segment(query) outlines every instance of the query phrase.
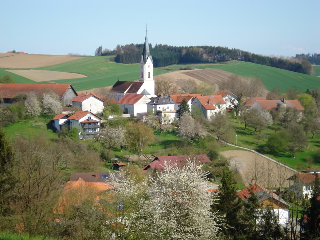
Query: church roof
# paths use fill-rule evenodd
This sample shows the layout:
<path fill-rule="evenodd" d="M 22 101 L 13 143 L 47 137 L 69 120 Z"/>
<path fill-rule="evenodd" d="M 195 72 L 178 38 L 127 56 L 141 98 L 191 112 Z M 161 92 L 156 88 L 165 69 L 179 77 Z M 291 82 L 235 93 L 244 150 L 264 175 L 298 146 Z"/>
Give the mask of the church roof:
<path fill-rule="evenodd" d="M 142 55 L 142 57 L 145 64 L 148 58 L 148 56 L 151 60 L 152 62 L 152 56 L 150 54 L 149 45 L 147 36 L 147 32 L 146 30 L 146 35 L 145 40 L 144 47 Z"/>
<path fill-rule="evenodd" d="M 124 104 L 131 105 L 135 104 L 146 95 L 140 94 L 127 94 L 123 96 L 118 102 L 118 104 Z"/>
<path fill-rule="evenodd" d="M 143 84 L 145 82 L 133 82 L 127 92 L 128 93 L 137 93 Z"/>
<path fill-rule="evenodd" d="M 150 94 L 145 88 L 141 93 L 141 94 L 146 95 L 150 95 Z"/>
<path fill-rule="evenodd" d="M 130 87 L 132 83 L 135 83 L 132 81 L 117 81 L 113 86 L 112 91 L 117 92 L 124 92 Z"/>

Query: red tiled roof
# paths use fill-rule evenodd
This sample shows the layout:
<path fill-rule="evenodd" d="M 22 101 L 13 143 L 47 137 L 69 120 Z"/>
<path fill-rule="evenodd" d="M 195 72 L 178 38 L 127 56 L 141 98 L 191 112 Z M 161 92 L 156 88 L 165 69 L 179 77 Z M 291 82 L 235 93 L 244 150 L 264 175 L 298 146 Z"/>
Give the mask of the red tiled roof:
<path fill-rule="evenodd" d="M 52 118 L 55 120 L 61 119 L 66 116 L 69 116 L 66 114 L 60 113 L 62 114 L 59 114 Z"/>
<path fill-rule="evenodd" d="M 98 123 L 101 121 L 94 120 L 88 121 L 90 120 L 84 120 L 86 121 L 82 121 L 82 123 Z"/>
<path fill-rule="evenodd" d="M 261 109 L 266 110 L 276 109 L 278 108 L 278 104 L 280 104 L 283 102 L 280 100 L 256 100 L 257 104 L 259 105 Z M 298 100 L 285 100 L 286 107 L 294 108 L 300 111 L 303 111 L 304 109 L 301 104 L 300 104 Z"/>
<path fill-rule="evenodd" d="M 299 174 L 297 174 L 293 175 L 300 179 L 302 183 L 307 183 L 305 184 L 313 183 L 315 180 L 315 175 L 312 173 L 303 173 Z M 318 174 L 318 178 L 320 179 L 320 173 L 316 173 Z"/>
<path fill-rule="evenodd" d="M 200 94 L 184 94 L 176 95 L 172 94 L 171 96 L 170 94 L 171 99 L 176 103 L 182 103 L 183 99 L 185 98 L 187 102 L 191 99 L 199 96 L 203 96 Z"/>
<path fill-rule="evenodd" d="M 70 101 L 75 102 L 82 102 L 87 99 L 91 97 L 92 96 L 100 100 L 100 101 L 104 101 L 96 95 L 92 93 L 79 93 L 81 94 L 77 94 L 79 95 L 75 97 Z"/>
<path fill-rule="evenodd" d="M 127 104 L 131 105 L 132 104 L 136 104 L 141 98 L 145 96 L 146 95 L 140 94 L 127 94 L 123 96 L 118 102 L 118 104 Z"/>
<path fill-rule="evenodd" d="M 266 100 L 266 98 L 264 97 L 253 97 L 248 100 L 247 101 L 245 105 L 245 107 L 251 107 L 256 101 L 257 100 Z"/>
<path fill-rule="evenodd" d="M 194 160 L 197 162 L 205 163 L 210 162 L 211 162 L 209 158 L 205 155 L 204 154 L 202 155 L 188 155 L 168 156 L 159 156 L 155 158 L 152 162 L 143 168 L 143 170 L 148 170 L 146 169 L 151 168 L 153 171 L 156 167 L 157 170 L 161 172 L 164 171 L 165 161 L 168 163 L 173 163 L 177 164 L 177 167 L 182 168 L 185 164 L 188 158 L 189 159 Z"/>
<path fill-rule="evenodd" d="M 226 104 L 226 103 L 223 99 L 221 95 L 215 95 L 211 97 L 209 96 L 201 96 L 197 97 L 197 98 L 203 107 L 207 110 L 212 110 L 216 109 L 215 105 L 220 104 Z"/>
<path fill-rule="evenodd" d="M 15 96 L 19 94 L 24 93 L 29 94 L 27 93 L 33 92 L 43 94 L 43 93 L 52 91 L 61 97 L 64 95 L 67 90 L 71 85 L 69 84 L 29 84 L 9 83 L 1 83 L 0 86 L 0 94 L 2 98 L 6 98 L 10 99 L 15 97 Z"/>
<path fill-rule="evenodd" d="M 229 94 L 228 93 L 227 91 L 218 91 L 218 92 L 213 95 L 221 95 L 223 97 Z"/>
<path fill-rule="evenodd" d="M 261 190 L 262 190 L 269 193 L 273 195 L 274 197 L 279 198 L 276 194 L 257 184 L 252 184 L 254 185 L 251 185 L 237 193 L 238 196 L 242 199 L 243 199 L 247 198 L 251 196 L 251 195 L 250 191 L 251 192 L 255 193 Z"/>
<path fill-rule="evenodd" d="M 126 166 L 126 164 L 124 163 L 114 163 L 114 165 L 122 166 Z"/>
<path fill-rule="evenodd" d="M 91 112 L 87 111 L 79 111 L 77 112 L 68 118 L 68 119 L 73 120 L 79 120 Z"/>

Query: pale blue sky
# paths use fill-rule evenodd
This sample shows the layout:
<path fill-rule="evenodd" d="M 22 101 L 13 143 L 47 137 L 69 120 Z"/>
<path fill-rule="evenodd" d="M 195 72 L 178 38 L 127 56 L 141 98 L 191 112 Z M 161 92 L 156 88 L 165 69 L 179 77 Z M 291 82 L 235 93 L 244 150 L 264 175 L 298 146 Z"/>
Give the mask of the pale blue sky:
<path fill-rule="evenodd" d="M 201 45 L 222 46 L 244 50 L 260 54 L 281 56 L 293 56 L 297 53 L 320 53 L 320 0 L 306 1 L 287 0 L 267 1 L 258 0 L 254 1 L 239 0 L 235 1 L 216 1 L 210 0 L 186 1 L 134 1 L 56 0 L 20 0 L 1 0 L 0 37 L 0 52 L 6 52 L 12 50 L 38 54 L 62 54 L 75 53 L 93 55 L 96 48 L 101 45 L 105 48 L 114 49 L 117 44 L 140 43 L 144 41 L 146 22 L 148 26 L 148 32 L 149 42 L 153 44 L 165 44 L 179 46 Z"/>

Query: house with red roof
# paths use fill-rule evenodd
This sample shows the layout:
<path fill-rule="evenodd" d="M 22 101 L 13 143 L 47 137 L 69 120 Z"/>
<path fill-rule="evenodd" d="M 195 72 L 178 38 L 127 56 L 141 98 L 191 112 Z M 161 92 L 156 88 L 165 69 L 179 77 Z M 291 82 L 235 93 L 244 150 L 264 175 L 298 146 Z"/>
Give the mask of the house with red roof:
<path fill-rule="evenodd" d="M 147 103 L 151 102 L 150 101 L 150 100 L 146 95 L 142 94 L 125 94 L 118 102 L 119 105 L 122 109 L 124 114 L 129 114 L 132 116 L 137 116 L 137 114 L 147 113 Z"/>
<path fill-rule="evenodd" d="M 54 123 L 54 127 L 60 132 L 63 126 L 67 126 L 69 130 L 75 128 L 79 130 L 79 138 L 86 137 L 92 137 L 99 133 L 102 119 L 94 114 L 88 111 L 79 111 L 70 116 L 66 114 L 60 114 L 56 115 L 53 119 Z"/>
<path fill-rule="evenodd" d="M 212 96 L 198 96 L 193 100 L 192 105 L 192 110 L 196 109 L 194 108 L 199 108 L 206 118 L 209 120 L 217 114 L 219 113 L 223 113 L 223 115 L 226 111 L 227 106 L 226 103 L 221 95 L 216 95 Z"/>
<path fill-rule="evenodd" d="M 203 96 L 200 94 L 173 94 L 169 96 L 175 104 L 174 109 L 175 110 L 179 111 L 180 107 L 180 105 L 184 99 L 186 100 L 190 110 L 191 112 L 192 106 L 192 100 L 197 97 L 199 96 Z"/>
<path fill-rule="evenodd" d="M 226 103 L 226 107 L 229 109 L 234 108 L 234 105 L 237 104 L 238 104 L 237 96 L 230 92 L 226 91 L 219 91 L 213 95 L 216 95 L 214 96 L 220 95 Z"/>
<path fill-rule="evenodd" d="M 316 174 L 317 174 L 319 179 L 320 179 L 320 173 L 299 173 L 294 175 L 289 178 L 288 177 L 289 183 L 289 189 L 294 191 L 298 197 L 302 198 L 309 199 L 312 197 L 313 189 L 316 176 Z"/>
<path fill-rule="evenodd" d="M 273 210 L 275 214 L 278 218 L 278 222 L 283 225 L 287 224 L 289 219 L 289 204 L 287 203 L 281 198 L 276 194 L 261 186 L 257 184 L 253 184 L 242 190 L 238 192 L 237 193 L 238 197 L 240 197 L 243 201 L 247 201 L 251 197 L 253 193 L 255 194 L 258 200 L 258 205 L 259 211 L 265 211 L 267 207 L 268 208 L 274 209 Z"/>
<path fill-rule="evenodd" d="M 89 111 L 93 113 L 94 114 L 102 113 L 104 109 L 104 103 L 102 99 L 98 96 L 92 93 L 81 93 L 77 95 L 79 96 L 74 97 L 71 101 L 72 102 L 72 106 L 77 107 L 79 110 L 84 111 Z"/>
<path fill-rule="evenodd" d="M 0 94 L 5 103 L 11 103 L 13 98 L 20 94 L 30 94 L 28 93 L 33 92 L 37 95 L 41 95 L 44 93 L 53 92 L 59 96 L 63 105 L 70 105 L 71 103 L 71 99 L 72 99 L 79 95 L 76 92 L 70 84 L 33 84 L 11 83 L 0 83 Z"/>
<path fill-rule="evenodd" d="M 284 99 L 280 100 L 263 100 L 257 99 L 250 108 L 255 108 L 259 110 L 260 111 L 267 110 L 265 111 L 277 110 L 277 111 L 288 108 L 292 108 L 297 110 L 301 112 L 305 110 L 298 100 L 288 100 Z"/>
<path fill-rule="evenodd" d="M 157 156 L 153 161 L 143 168 L 144 171 L 150 170 L 152 171 L 156 169 L 160 172 L 163 172 L 166 164 L 173 164 L 180 168 L 181 168 L 186 164 L 188 160 L 192 160 L 196 162 L 197 163 L 207 163 L 211 162 L 209 158 L 205 155 L 203 154 L 201 155 L 187 155 L 167 156 Z"/>

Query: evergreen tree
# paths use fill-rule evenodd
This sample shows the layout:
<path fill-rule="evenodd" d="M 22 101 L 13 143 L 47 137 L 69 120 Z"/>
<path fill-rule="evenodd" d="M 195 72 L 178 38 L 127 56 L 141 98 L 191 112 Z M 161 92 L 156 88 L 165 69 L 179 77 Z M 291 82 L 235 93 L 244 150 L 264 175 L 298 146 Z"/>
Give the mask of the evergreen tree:
<path fill-rule="evenodd" d="M 315 182 L 314 185 L 312 199 L 311 197 L 310 202 L 311 206 L 308 208 L 306 222 L 305 239 L 319 239 L 320 235 L 320 184 L 318 174 L 316 174 Z"/>
<path fill-rule="evenodd" d="M 250 188 L 250 197 L 245 201 L 243 214 L 241 218 L 242 219 L 244 238 L 247 239 L 259 239 L 259 236 L 257 232 L 257 227 L 258 207 L 258 199 L 255 193 Z"/>
<path fill-rule="evenodd" d="M 10 212 L 9 203 L 11 196 L 11 191 L 13 188 L 15 184 L 13 173 L 13 164 L 14 158 L 11 147 L 7 141 L 5 137 L 5 133 L 0 126 L 0 216 L 4 216 L 8 214 Z"/>
<path fill-rule="evenodd" d="M 184 98 L 183 97 L 182 104 L 181 102 L 179 109 L 180 107 L 179 112 L 179 117 L 181 117 L 185 112 L 189 112 L 190 114 L 190 110 L 186 99 Z"/>
<path fill-rule="evenodd" d="M 232 175 L 232 171 L 231 171 L 228 166 L 224 170 L 222 175 L 221 184 L 219 190 L 219 198 L 217 208 L 222 216 L 223 214 L 224 224 L 222 230 L 226 235 L 234 236 L 238 236 L 241 231 L 242 227 L 241 225 L 240 214 L 242 206 L 242 200 L 238 197 L 236 193 L 235 182 Z"/>

